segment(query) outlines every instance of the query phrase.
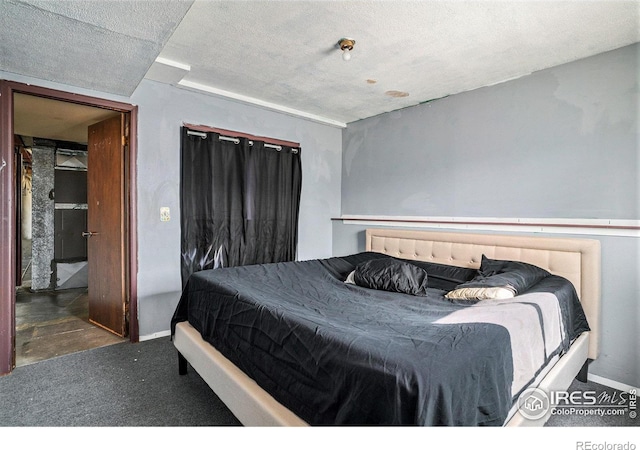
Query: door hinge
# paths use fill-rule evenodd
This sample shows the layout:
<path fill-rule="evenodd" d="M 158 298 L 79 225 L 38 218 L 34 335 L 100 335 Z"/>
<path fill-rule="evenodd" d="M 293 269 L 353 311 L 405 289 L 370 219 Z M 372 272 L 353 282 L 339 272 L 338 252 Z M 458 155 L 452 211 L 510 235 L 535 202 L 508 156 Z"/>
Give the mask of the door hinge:
<path fill-rule="evenodd" d="M 128 137 L 124 135 L 122 137 L 122 146 L 127 146 L 128 144 Z"/>

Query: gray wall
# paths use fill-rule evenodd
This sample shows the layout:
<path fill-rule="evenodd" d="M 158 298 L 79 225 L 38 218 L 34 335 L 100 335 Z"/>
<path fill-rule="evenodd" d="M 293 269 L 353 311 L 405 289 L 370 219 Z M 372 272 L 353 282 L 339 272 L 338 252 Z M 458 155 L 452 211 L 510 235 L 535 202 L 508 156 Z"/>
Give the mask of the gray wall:
<path fill-rule="evenodd" d="M 633 45 L 600 55 L 535 73 L 529 76 L 349 124 L 343 135 L 342 214 L 351 215 L 602 219 L 640 219 L 639 176 L 639 45 Z M 640 386 L 640 359 L 638 355 L 640 303 L 639 261 L 640 243 L 638 237 L 580 236 L 600 239 L 602 244 L 602 351 L 599 359 L 592 364 L 590 373 L 625 384 Z M 342 224 L 336 221 L 334 225 L 334 255 L 349 253 L 364 249 L 363 226 Z"/>
<path fill-rule="evenodd" d="M 342 214 L 376 214 L 433 216 L 536 217 L 640 219 L 638 137 L 638 44 L 622 49 L 536 73 L 517 80 L 448 97 L 444 99 L 349 124 L 344 134 L 342 194 Z"/>

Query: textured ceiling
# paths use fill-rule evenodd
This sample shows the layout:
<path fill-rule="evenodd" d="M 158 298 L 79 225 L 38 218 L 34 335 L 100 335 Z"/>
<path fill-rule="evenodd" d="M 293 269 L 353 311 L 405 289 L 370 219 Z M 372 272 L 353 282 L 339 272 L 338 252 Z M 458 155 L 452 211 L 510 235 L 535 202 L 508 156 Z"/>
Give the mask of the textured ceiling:
<path fill-rule="evenodd" d="M 0 0 L 0 70 L 99 91 L 130 96 L 136 88 L 193 1 L 138 1 L 18 0 Z"/>
<path fill-rule="evenodd" d="M 190 70 L 177 75 L 181 84 L 235 97 L 289 108 L 344 123 L 526 75 L 532 72 L 631 44 L 640 40 L 640 2 L 634 1 L 395 1 L 196 1 L 159 54 L 163 58 L 190 66 Z M 343 61 L 335 43 L 344 36 L 357 41 L 350 62 Z"/>
<path fill-rule="evenodd" d="M 100 1 L 0 0 L 0 70 L 129 97 L 144 77 L 190 89 L 195 89 L 342 126 L 352 121 L 496 83 L 640 41 L 640 0 L 471 1 L 451 0 L 427 1 L 220 1 L 210 0 Z M 342 36 L 356 39 L 351 61 L 343 61 L 336 44 Z"/>

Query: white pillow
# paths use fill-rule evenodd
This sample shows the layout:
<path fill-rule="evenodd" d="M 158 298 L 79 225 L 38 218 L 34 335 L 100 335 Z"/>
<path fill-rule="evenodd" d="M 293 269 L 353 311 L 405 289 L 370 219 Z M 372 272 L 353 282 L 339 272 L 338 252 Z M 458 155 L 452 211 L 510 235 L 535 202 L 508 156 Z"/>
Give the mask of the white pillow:
<path fill-rule="evenodd" d="M 444 296 L 449 299 L 463 299 L 467 300 L 476 299 L 480 300 L 491 299 L 503 299 L 512 298 L 516 295 L 513 290 L 506 287 L 496 287 L 478 288 L 470 287 L 468 288 L 460 288 L 449 292 Z"/>

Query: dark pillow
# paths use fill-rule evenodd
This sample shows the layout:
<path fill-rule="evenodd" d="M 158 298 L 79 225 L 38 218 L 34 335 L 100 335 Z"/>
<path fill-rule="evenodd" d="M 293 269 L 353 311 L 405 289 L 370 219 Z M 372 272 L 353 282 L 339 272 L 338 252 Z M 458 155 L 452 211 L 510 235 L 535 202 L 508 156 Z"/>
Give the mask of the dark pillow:
<path fill-rule="evenodd" d="M 550 275 L 548 271 L 527 263 L 514 261 L 490 259 L 482 255 L 481 265 L 475 278 L 458 286 L 455 290 L 446 294 L 447 298 L 496 298 L 504 298 L 521 294 L 528 290 L 544 278 Z"/>
<path fill-rule="evenodd" d="M 492 278 L 494 283 L 498 283 L 497 279 L 502 278 L 515 289 L 516 295 L 524 292 L 543 279 L 551 274 L 547 271 L 534 265 L 522 262 L 503 260 L 494 260 L 482 255 L 481 265 L 479 271 L 479 275 L 485 277 L 485 279 Z"/>
<path fill-rule="evenodd" d="M 356 285 L 368 288 L 402 293 L 419 296 L 427 296 L 428 275 L 425 270 L 415 265 L 388 258 L 374 259 L 362 263 L 356 266 L 353 277 Z"/>
<path fill-rule="evenodd" d="M 448 291 L 453 289 L 460 284 L 467 282 L 474 278 L 478 273 L 477 269 L 471 268 L 466 268 L 424 261 L 402 259 L 402 261 L 415 265 L 423 269 L 427 272 L 429 280 L 429 288 L 438 289 Z"/>

